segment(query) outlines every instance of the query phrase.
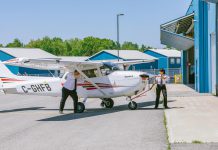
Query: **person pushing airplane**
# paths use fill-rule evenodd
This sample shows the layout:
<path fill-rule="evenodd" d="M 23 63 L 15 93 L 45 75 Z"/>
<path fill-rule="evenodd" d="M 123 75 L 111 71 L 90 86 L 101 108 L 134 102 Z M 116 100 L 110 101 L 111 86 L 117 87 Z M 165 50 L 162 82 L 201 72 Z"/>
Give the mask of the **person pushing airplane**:
<path fill-rule="evenodd" d="M 167 92 L 166 85 L 168 78 L 165 74 L 165 70 L 164 69 L 160 69 L 159 74 L 159 75 L 155 77 L 155 82 L 150 89 L 152 89 L 155 84 L 157 84 L 156 91 L 156 96 L 155 109 L 157 109 L 159 105 L 160 94 L 161 92 L 162 91 L 164 99 L 164 108 L 167 109 L 169 108 L 167 104 Z"/>
<path fill-rule="evenodd" d="M 76 70 L 73 72 L 69 72 L 67 75 L 66 81 L 63 86 L 62 91 L 62 96 L 60 104 L 59 113 L 62 114 L 63 114 L 63 110 L 65 105 L 66 99 L 67 101 L 68 96 L 71 96 L 72 100 L 73 98 L 74 104 L 74 113 L 78 113 L 77 108 L 78 103 L 77 86 L 77 80 L 80 76 L 80 73 Z"/>

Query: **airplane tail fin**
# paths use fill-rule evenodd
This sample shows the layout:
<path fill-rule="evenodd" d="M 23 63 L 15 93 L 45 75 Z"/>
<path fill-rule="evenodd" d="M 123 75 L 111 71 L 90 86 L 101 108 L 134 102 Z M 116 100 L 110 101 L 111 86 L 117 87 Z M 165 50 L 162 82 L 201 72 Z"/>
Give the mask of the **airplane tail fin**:
<path fill-rule="evenodd" d="M 0 60 L 0 94 L 6 94 L 5 91 L 6 87 L 6 83 L 14 83 L 18 81 L 19 81 L 19 77 L 11 72 Z"/>
<path fill-rule="evenodd" d="M 0 60 L 0 78 L 16 78 L 17 76 L 12 73 Z"/>

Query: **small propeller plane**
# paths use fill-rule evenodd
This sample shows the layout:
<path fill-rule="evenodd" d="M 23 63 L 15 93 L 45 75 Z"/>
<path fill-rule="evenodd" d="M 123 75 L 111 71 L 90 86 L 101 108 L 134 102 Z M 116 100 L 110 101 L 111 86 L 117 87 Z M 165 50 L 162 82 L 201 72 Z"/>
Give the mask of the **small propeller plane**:
<path fill-rule="evenodd" d="M 102 104 L 107 108 L 112 108 L 114 104 L 113 98 L 125 96 L 128 101 L 129 101 L 128 108 L 132 110 L 137 109 L 137 103 L 131 99 L 132 97 L 137 95 L 146 90 L 148 83 L 149 75 L 143 72 L 135 71 L 125 71 L 120 69 L 119 65 L 129 65 L 143 63 L 148 63 L 154 60 L 139 60 L 133 61 L 111 62 L 84 61 L 66 61 L 59 59 L 36 59 L 20 58 L 16 58 L 4 62 L 0 62 L 0 82 L 1 80 L 0 89 L 6 94 L 13 94 L 36 95 L 61 97 L 61 90 L 66 79 L 67 73 L 76 70 L 81 74 L 81 79 L 78 80 L 77 85 L 77 89 L 78 97 L 84 99 L 83 101 L 78 103 L 78 108 L 79 112 L 83 112 L 85 109 L 85 105 L 84 105 L 88 98 L 98 98 L 102 100 Z M 29 68 L 49 70 L 64 70 L 67 72 L 61 77 L 44 77 L 22 76 L 18 76 L 11 73 L 5 65 L 19 66 Z"/>

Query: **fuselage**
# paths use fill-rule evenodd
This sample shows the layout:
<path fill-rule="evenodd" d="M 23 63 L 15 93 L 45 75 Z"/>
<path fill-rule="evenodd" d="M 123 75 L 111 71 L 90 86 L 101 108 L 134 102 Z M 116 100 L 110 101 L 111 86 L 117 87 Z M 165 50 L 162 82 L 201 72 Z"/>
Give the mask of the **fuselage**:
<path fill-rule="evenodd" d="M 147 84 L 148 84 L 148 80 L 141 78 L 143 77 L 139 76 L 145 73 L 134 71 L 115 71 L 107 75 L 93 78 L 89 78 L 90 82 L 83 78 L 78 80 L 77 85 L 77 93 L 80 98 L 110 98 L 124 96 L 132 96 L 137 94 L 145 89 Z M 61 90 L 65 81 L 65 75 L 63 78 L 55 77 L 28 77 L 16 76 L 16 78 L 7 78 L 1 79 L 3 83 L 3 87 L 2 88 L 6 94 L 21 94 L 32 95 L 53 96 L 61 96 Z M 96 83 L 97 87 L 92 84 L 92 83 Z"/>

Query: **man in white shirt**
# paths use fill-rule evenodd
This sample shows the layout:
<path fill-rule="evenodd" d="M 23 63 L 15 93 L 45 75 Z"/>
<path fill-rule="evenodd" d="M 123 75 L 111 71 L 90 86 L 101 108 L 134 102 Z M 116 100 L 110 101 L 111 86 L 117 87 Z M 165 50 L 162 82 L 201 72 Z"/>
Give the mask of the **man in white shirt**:
<path fill-rule="evenodd" d="M 168 109 L 169 108 L 167 104 L 167 94 L 166 83 L 168 79 L 169 78 L 165 75 L 165 71 L 164 69 L 160 69 L 159 75 L 155 77 L 155 83 L 152 85 L 151 90 L 155 84 L 157 84 L 156 91 L 156 98 L 155 109 L 157 109 L 159 104 L 160 95 L 161 91 L 162 91 L 164 99 L 164 108 Z"/>
<path fill-rule="evenodd" d="M 77 113 L 78 96 L 77 93 L 77 79 L 79 78 L 80 74 L 76 69 L 73 73 L 71 72 L 67 74 L 66 82 L 64 84 L 62 90 L 62 98 L 60 104 L 59 113 L 62 114 L 63 112 L 63 108 L 64 110 L 65 103 L 69 95 L 70 96 L 71 96 L 74 102 L 74 113 Z"/>

